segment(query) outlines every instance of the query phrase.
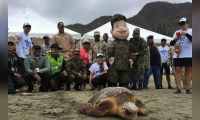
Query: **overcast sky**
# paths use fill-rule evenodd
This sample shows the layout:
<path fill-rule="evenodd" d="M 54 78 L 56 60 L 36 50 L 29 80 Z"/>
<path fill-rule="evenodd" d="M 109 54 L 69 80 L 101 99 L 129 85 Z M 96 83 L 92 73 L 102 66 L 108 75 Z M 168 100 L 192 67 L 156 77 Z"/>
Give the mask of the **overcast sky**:
<path fill-rule="evenodd" d="M 27 11 L 31 12 L 52 22 L 57 23 L 61 21 L 62 21 L 66 24 L 64 25 L 79 23 L 83 24 L 87 24 L 91 22 L 95 19 L 101 16 L 113 15 L 117 13 L 120 13 L 124 15 L 128 18 L 133 16 L 137 14 L 142 8 L 144 5 L 150 2 L 159 1 L 157 0 L 8 0 L 8 16 L 17 14 L 23 12 Z M 169 0 L 165 2 L 178 3 L 191 2 L 192 4 L 192 0 Z"/>

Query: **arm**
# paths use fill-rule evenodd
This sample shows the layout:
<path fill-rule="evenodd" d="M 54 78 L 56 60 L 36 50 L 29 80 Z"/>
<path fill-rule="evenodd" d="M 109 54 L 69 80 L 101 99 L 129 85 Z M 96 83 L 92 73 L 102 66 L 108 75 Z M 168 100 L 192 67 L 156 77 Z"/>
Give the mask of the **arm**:
<path fill-rule="evenodd" d="M 55 44 L 56 42 L 56 35 L 54 35 L 51 40 L 53 41 L 50 43 Z"/>
<path fill-rule="evenodd" d="M 83 61 L 81 61 L 82 63 L 82 68 L 83 74 L 87 74 L 87 72 L 85 64 L 84 65 Z"/>
<path fill-rule="evenodd" d="M 88 55 L 89 59 L 89 63 L 92 64 L 92 48 L 90 46 L 89 54 Z"/>
<path fill-rule="evenodd" d="M 14 43 L 17 44 L 18 44 L 19 40 L 19 36 L 17 35 L 15 35 L 14 39 Z"/>
<path fill-rule="evenodd" d="M 174 46 L 176 42 L 175 38 L 174 40 L 170 41 L 170 45 L 173 46 Z"/>
<path fill-rule="evenodd" d="M 64 59 L 63 59 L 61 71 L 62 73 L 65 69 L 66 71 L 66 64 Z"/>
<path fill-rule="evenodd" d="M 146 41 L 143 40 L 142 45 L 142 51 L 139 51 L 137 54 L 137 55 L 142 56 L 144 56 L 146 54 L 147 50 L 146 47 L 147 49 L 147 45 Z"/>
<path fill-rule="evenodd" d="M 189 34 L 187 32 L 185 36 L 191 41 L 192 41 L 192 36 Z"/>
<path fill-rule="evenodd" d="M 90 72 L 89 83 L 90 85 L 92 80 L 93 77 L 93 73 L 91 72 Z"/>
<path fill-rule="evenodd" d="M 71 48 L 74 53 L 75 48 L 76 48 L 75 44 L 75 40 L 73 39 L 71 35 L 70 34 L 70 39 L 71 47 L 73 48 Z"/>
<path fill-rule="evenodd" d="M 45 72 L 50 71 L 50 64 L 47 58 L 47 57 L 44 56 L 43 58 L 45 59 L 44 62 L 44 68 L 39 70 L 39 71 L 41 74 Z"/>
<path fill-rule="evenodd" d="M 32 70 L 30 68 L 30 64 L 29 57 L 27 57 L 24 62 L 25 70 L 27 73 L 31 74 Z"/>
<path fill-rule="evenodd" d="M 74 69 L 73 71 L 72 61 L 71 60 L 67 60 L 66 65 L 66 71 L 70 74 L 78 75 L 78 71 L 77 73 Z"/>
<path fill-rule="evenodd" d="M 24 63 L 23 62 L 16 53 L 17 58 L 18 68 L 17 72 L 18 70 L 18 73 L 22 74 L 24 70 L 23 66 L 24 68 Z"/>

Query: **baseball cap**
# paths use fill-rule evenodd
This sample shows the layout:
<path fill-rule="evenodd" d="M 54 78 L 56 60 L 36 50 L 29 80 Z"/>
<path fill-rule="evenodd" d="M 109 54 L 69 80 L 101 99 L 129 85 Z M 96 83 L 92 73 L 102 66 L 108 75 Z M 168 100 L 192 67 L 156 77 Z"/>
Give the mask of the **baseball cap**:
<path fill-rule="evenodd" d="M 167 39 L 163 37 L 161 40 L 162 41 L 167 41 Z"/>
<path fill-rule="evenodd" d="M 95 35 L 100 35 L 100 32 L 99 31 L 95 31 L 94 34 Z"/>
<path fill-rule="evenodd" d="M 187 18 L 184 18 L 184 17 L 180 19 L 179 22 L 180 24 L 180 22 L 184 22 L 188 23 L 188 22 Z"/>
<path fill-rule="evenodd" d="M 57 26 L 59 27 L 63 27 L 64 25 L 64 23 L 63 22 L 59 22 Z"/>
<path fill-rule="evenodd" d="M 153 35 L 149 35 L 147 38 L 148 39 L 153 39 L 155 37 Z"/>
<path fill-rule="evenodd" d="M 89 40 L 86 38 L 84 38 L 82 42 L 84 44 L 85 43 L 89 43 L 90 44 Z"/>
<path fill-rule="evenodd" d="M 26 21 L 23 25 L 23 27 L 28 26 L 32 27 L 31 26 L 31 24 L 27 22 Z"/>
<path fill-rule="evenodd" d="M 103 54 L 99 53 L 97 53 L 96 57 L 101 57 L 99 56 L 103 57 Z"/>
<path fill-rule="evenodd" d="M 48 35 L 44 35 L 43 40 L 45 38 L 49 38 L 49 36 Z"/>
<path fill-rule="evenodd" d="M 41 49 L 41 46 L 37 43 L 36 42 L 33 46 L 34 49 Z"/>
<path fill-rule="evenodd" d="M 14 41 L 13 40 L 9 40 L 8 38 L 8 44 L 10 44 L 14 45 Z"/>
<path fill-rule="evenodd" d="M 140 35 L 140 29 L 139 28 L 135 28 L 133 31 L 133 35 L 132 33 L 133 37 L 135 35 Z"/>
<path fill-rule="evenodd" d="M 79 49 L 75 49 L 74 52 L 74 54 L 80 54 L 80 50 Z"/>

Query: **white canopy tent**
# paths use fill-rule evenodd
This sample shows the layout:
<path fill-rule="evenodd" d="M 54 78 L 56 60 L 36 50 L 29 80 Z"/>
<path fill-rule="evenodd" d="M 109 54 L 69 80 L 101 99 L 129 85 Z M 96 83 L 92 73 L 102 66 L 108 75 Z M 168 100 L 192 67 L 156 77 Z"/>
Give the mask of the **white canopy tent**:
<path fill-rule="evenodd" d="M 167 39 L 167 43 L 169 43 L 172 39 L 172 38 L 158 33 L 148 30 L 145 29 L 131 24 L 127 23 L 127 25 L 129 29 L 129 34 L 128 41 L 132 36 L 133 30 L 136 28 L 140 28 L 140 36 L 144 38 L 145 39 L 148 37 L 146 36 L 153 35 L 154 37 L 154 42 L 160 42 L 161 38 L 165 37 Z M 113 40 L 113 38 L 110 32 L 111 27 L 111 23 L 109 22 L 89 32 L 84 34 L 82 37 L 82 39 L 86 38 L 90 39 L 94 39 L 94 31 L 100 31 L 101 37 L 100 39 L 102 39 L 104 33 L 108 33 L 109 40 Z"/>
<path fill-rule="evenodd" d="M 21 13 L 14 15 L 8 17 L 8 36 L 14 36 L 19 32 L 24 31 L 22 30 L 23 24 L 23 23 L 27 22 L 31 24 L 31 30 L 29 34 L 30 36 L 38 38 L 38 37 L 41 38 L 45 35 L 49 35 L 50 39 L 51 38 L 58 32 L 57 25 L 58 24 L 49 21 L 30 12 L 25 12 Z M 81 39 L 81 34 L 74 31 L 70 30 L 66 28 L 65 27 L 65 32 L 71 34 L 74 39 Z"/>

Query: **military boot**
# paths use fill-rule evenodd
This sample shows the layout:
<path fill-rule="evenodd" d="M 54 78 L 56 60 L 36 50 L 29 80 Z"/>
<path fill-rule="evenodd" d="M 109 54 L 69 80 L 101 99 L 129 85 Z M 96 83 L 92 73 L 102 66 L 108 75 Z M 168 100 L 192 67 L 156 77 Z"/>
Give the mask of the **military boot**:
<path fill-rule="evenodd" d="M 80 87 L 81 84 L 80 83 L 76 83 L 74 86 L 74 89 L 77 91 L 81 91 L 79 87 Z"/>
<path fill-rule="evenodd" d="M 66 91 L 70 91 L 70 83 L 67 83 L 66 87 Z"/>
<path fill-rule="evenodd" d="M 138 90 L 143 90 L 143 85 L 144 84 L 140 83 L 139 84 Z"/>

